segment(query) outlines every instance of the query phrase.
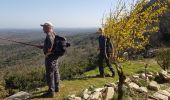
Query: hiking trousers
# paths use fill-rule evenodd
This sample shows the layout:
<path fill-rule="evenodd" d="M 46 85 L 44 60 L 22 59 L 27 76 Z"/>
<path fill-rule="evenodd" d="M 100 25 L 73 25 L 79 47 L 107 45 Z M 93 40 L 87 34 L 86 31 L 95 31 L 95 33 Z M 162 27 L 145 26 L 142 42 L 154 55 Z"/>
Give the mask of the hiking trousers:
<path fill-rule="evenodd" d="M 104 75 L 104 68 L 103 66 L 104 60 L 112 73 L 113 75 L 115 72 L 112 65 L 110 61 L 105 55 L 103 52 L 100 52 L 99 55 L 98 63 L 100 75 Z M 108 56 L 109 58 L 109 55 Z"/>
<path fill-rule="evenodd" d="M 47 57 L 49 58 L 45 58 L 45 62 L 46 74 L 46 79 L 49 90 L 47 91 L 52 92 L 53 92 L 57 89 L 59 89 L 59 84 L 60 78 L 59 71 L 58 62 L 58 58 L 56 59 L 55 57 L 55 59 L 52 57 Z"/>

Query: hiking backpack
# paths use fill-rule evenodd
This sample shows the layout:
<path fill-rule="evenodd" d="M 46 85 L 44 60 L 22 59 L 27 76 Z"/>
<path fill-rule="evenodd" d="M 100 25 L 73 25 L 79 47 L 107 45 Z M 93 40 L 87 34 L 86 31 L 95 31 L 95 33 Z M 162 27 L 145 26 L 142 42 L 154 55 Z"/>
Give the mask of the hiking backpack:
<path fill-rule="evenodd" d="M 111 53 L 113 53 L 113 45 L 110 39 L 111 38 L 107 38 L 106 43 L 106 52 L 110 54 Z"/>
<path fill-rule="evenodd" d="M 66 39 L 57 35 L 56 34 L 54 41 L 54 43 L 52 51 L 54 55 L 59 57 L 64 55 L 66 51 L 66 48 L 70 46 L 70 43 L 67 42 Z"/>

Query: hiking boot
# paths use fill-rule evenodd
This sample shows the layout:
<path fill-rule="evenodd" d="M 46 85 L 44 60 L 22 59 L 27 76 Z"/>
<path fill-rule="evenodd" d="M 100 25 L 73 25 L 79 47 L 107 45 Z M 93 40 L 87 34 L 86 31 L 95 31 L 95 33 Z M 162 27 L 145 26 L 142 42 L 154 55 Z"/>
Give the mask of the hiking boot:
<path fill-rule="evenodd" d="M 43 93 L 42 97 L 47 98 L 52 98 L 56 95 L 55 94 L 54 92 L 48 92 L 44 94 Z"/>
<path fill-rule="evenodd" d="M 59 92 L 59 87 L 57 87 L 56 89 L 55 87 L 55 92 Z"/>

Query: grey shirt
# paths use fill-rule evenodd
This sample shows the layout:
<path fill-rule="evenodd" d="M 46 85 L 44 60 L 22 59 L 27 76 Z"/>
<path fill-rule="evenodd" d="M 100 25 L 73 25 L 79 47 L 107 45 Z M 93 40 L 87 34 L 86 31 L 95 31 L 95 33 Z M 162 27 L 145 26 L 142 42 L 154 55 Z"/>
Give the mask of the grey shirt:
<path fill-rule="evenodd" d="M 55 35 L 54 33 L 51 33 L 51 35 L 47 34 L 49 35 L 46 35 L 46 37 L 44 41 L 44 49 L 43 47 L 44 54 L 47 54 L 48 53 L 48 49 L 51 49 L 53 47 Z"/>

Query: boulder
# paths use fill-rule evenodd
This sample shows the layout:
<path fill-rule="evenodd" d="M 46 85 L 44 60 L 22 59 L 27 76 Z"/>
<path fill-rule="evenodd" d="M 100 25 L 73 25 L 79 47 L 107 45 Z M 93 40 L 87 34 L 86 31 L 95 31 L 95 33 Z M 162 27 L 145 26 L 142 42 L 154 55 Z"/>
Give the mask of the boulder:
<path fill-rule="evenodd" d="M 145 73 L 141 73 L 139 77 L 143 79 L 145 79 L 147 76 L 146 77 Z"/>
<path fill-rule="evenodd" d="M 125 83 L 128 84 L 131 82 L 132 82 L 130 78 L 129 77 L 125 79 Z"/>
<path fill-rule="evenodd" d="M 168 96 L 168 99 L 170 100 L 170 93 L 168 91 L 164 90 L 161 90 L 157 92 L 166 96 Z"/>
<path fill-rule="evenodd" d="M 72 100 L 82 100 L 81 97 L 76 97 Z"/>
<path fill-rule="evenodd" d="M 153 97 L 158 98 L 160 100 L 168 100 L 168 96 L 166 96 L 157 92 L 153 94 Z"/>
<path fill-rule="evenodd" d="M 170 79 L 170 75 L 166 70 L 165 72 L 164 70 L 159 73 L 160 78 L 164 79 L 165 81 L 169 81 Z"/>
<path fill-rule="evenodd" d="M 88 89 L 85 89 L 82 93 L 82 98 L 84 99 L 88 99 L 90 95 L 89 95 L 88 91 L 89 93 Z"/>
<path fill-rule="evenodd" d="M 82 100 L 81 97 L 77 97 L 74 95 L 69 95 L 67 99 L 70 100 Z"/>
<path fill-rule="evenodd" d="M 98 88 L 94 90 L 96 92 L 100 92 L 105 88 Z"/>
<path fill-rule="evenodd" d="M 137 90 L 139 89 L 139 87 L 136 83 L 132 82 L 129 84 L 130 89 L 131 88 Z"/>
<path fill-rule="evenodd" d="M 151 81 L 149 84 L 148 89 L 158 91 L 160 89 L 160 85 L 156 83 L 158 82 L 155 81 Z"/>
<path fill-rule="evenodd" d="M 136 74 L 132 76 L 132 78 L 139 79 L 139 74 Z"/>
<path fill-rule="evenodd" d="M 152 95 L 148 95 L 148 100 L 159 100 L 159 98 L 155 97 Z"/>
<path fill-rule="evenodd" d="M 73 100 L 73 98 L 77 97 L 74 95 L 68 95 L 67 99 L 69 100 Z"/>
<path fill-rule="evenodd" d="M 167 90 L 170 94 L 170 88 L 166 89 L 166 92 Z"/>
<path fill-rule="evenodd" d="M 102 96 L 101 92 L 97 92 L 99 91 L 95 92 L 94 92 L 90 95 L 89 100 L 99 100 L 103 97 Z"/>
<path fill-rule="evenodd" d="M 115 92 L 113 87 L 107 87 L 103 93 L 102 95 L 103 95 L 104 100 L 109 100 L 113 98 L 111 97 L 113 97 Z"/>
<path fill-rule="evenodd" d="M 87 100 L 90 96 L 89 94 L 83 94 L 83 99 Z"/>
<path fill-rule="evenodd" d="M 19 92 L 11 96 L 4 99 L 5 100 L 25 100 L 30 99 L 32 95 L 26 92 L 22 91 Z"/>
<path fill-rule="evenodd" d="M 148 93 L 148 89 L 145 87 L 138 87 L 140 88 L 136 90 L 143 93 Z"/>

